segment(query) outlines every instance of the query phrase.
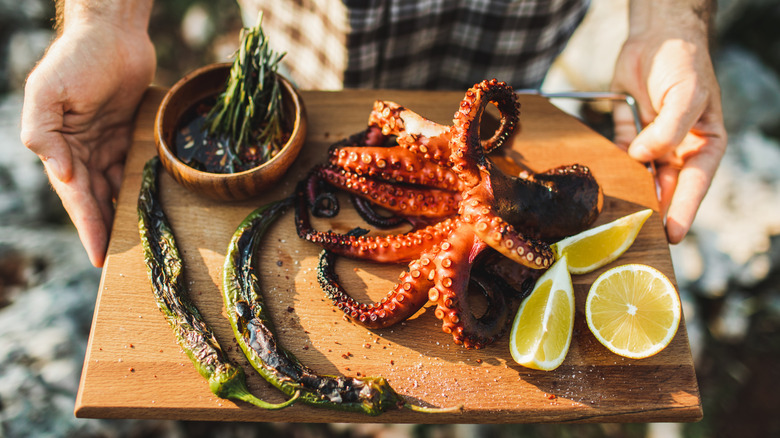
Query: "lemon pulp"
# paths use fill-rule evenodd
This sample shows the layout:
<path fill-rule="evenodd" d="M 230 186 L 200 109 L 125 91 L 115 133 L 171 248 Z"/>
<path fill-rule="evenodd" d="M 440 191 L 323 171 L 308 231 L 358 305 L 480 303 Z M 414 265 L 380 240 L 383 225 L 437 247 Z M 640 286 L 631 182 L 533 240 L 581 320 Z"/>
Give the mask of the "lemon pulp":
<path fill-rule="evenodd" d="M 566 238 L 551 245 L 552 249 L 558 257 L 567 256 L 569 271 L 574 274 L 583 274 L 591 272 L 615 260 L 621 255 L 632 245 L 645 222 L 652 214 L 652 209 L 646 209 L 620 218 L 613 221 Z"/>
<path fill-rule="evenodd" d="M 574 318 L 574 295 L 565 257 L 556 263 L 540 277 L 531 293 L 521 305 L 513 322 L 510 338 L 510 350 L 513 358 L 518 364 L 531 368 L 543 370 L 551 370 L 557 368 L 564 361 L 571 342 Z"/>
<path fill-rule="evenodd" d="M 615 353 L 627 357 L 639 359 L 651 356 L 659 352 L 669 344 L 677 331 L 681 317 L 681 307 L 678 294 L 670 280 L 662 273 L 656 269 L 645 265 L 631 264 L 616 267 L 606 271 L 594 282 L 588 294 L 585 312 L 587 323 L 596 338 L 606 347 Z"/>

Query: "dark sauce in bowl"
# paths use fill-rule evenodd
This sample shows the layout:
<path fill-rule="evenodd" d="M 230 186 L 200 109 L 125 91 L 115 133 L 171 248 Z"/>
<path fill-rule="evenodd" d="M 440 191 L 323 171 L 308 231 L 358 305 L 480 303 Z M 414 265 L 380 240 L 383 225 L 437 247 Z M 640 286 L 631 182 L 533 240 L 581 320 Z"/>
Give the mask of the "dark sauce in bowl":
<path fill-rule="evenodd" d="M 206 116 L 216 101 L 214 97 L 210 97 L 199 102 L 185 112 L 179 121 L 175 141 L 175 152 L 178 159 L 192 168 L 206 172 L 215 173 L 237 173 L 257 167 L 265 162 L 260 147 L 253 145 L 243 148 L 238 154 L 234 153 L 234 148 L 230 146 L 230 141 L 227 137 L 207 135 L 205 128 Z M 289 136 L 285 130 L 285 137 Z M 282 139 L 286 143 L 287 138 Z"/>

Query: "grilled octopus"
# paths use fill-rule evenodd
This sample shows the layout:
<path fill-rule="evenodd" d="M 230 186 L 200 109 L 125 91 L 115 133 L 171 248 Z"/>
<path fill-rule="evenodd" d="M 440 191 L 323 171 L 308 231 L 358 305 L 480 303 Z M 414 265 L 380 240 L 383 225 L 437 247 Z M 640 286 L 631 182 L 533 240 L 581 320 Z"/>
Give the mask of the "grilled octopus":
<path fill-rule="evenodd" d="M 504 333 L 512 316 L 512 308 L 532 280 L 552 264 L 555 256 L 547 243 L 589 228 L 600 212 L 604 195 L 588 167 L 577 164 L 558 167 L 541 173 L 512 176 L 501 172 L 486 155 L 506 143 L 517 127 L 519 115 L 517 96 L 508 84 L 494 80 L 480 82 L 469 89 L 460 103 L 451 126 L 437 124 L 393 102 L 377 101 L 370 116 L 368 129 L 330 147 L 328 164 L 315 167 L 296 190 L 296 227 L 300 237 L 323 247 L 319 279 L 327 295 L 353 320 L 370 328 L 384 328 L 409 318 L 430 301 L 435 305 L 434 315 L 442 321 L 442 331 L 452 334 L 455 343 L 471 348 L 485 347 Z M 386 263 L 409 263 L 395 287 L 378 303 L 357 303 L 341 286 L 333 269 L 335 255 Z M 413 226 L 408 233 L 370 236 L 358 229 L 346 234 L 314 230 L 308 213 L 334 216 L 337 204 L 331 188 L 352 193 L 355 206 L 367 222 L 380 228 L 404 221 Z M 488 104 L 496 105 L 500 113 L 500 125 L 491 138 L 481 140 L 480 121 Z M 470 289 L 479 291 L 487 298 L 487 309 L 478 316 L 467 298 Z M 394 216 L 380 216 L 375 206 L 391 212 Z"/>

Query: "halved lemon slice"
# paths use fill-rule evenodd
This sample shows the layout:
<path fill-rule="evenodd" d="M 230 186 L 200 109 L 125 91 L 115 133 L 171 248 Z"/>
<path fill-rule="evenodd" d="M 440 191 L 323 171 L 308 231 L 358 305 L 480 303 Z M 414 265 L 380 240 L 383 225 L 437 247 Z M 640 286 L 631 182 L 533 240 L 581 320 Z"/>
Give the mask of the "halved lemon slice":
<path fill-rule="evenodd" d="M 510 336 L 510 349 L 513 359 L 519 364 L 533 369 L 552 370 L 556 368 L 564 361 L 570 345 L 572 337 L 575 307 L 573 289 L 570 275 L 566 267 L 566 257 L 558 261 L 538 279 L 530 295 L 523 301 L 514 320 Z"/>
<path fill-rule="evenodd" d="M 631 246 L 646 220 L 650 217 L 653 211 L 649 208 L 620 218 L 616 220 L 563 239 L 551 245 L 553 250 L 558 258 L 566 256 L 568 260 L 569 271 L 573 274 L 583 274 L 591 272 L 615 260 Z"/>
<path fill-rule="evenodd" d="M 598 341 L 616 354 L 635 359 L 646 358 L 659 352 L 671 342 L 679 326 L 681 315 L 681 306 L 679 296 L 674 286 L 666 276 L 656 269 L 646 265 L 636 264 L 628 264 L 609 269 L 599 276 L 590 288 L 586 301 L 585 313 L 588 326 Z"/>

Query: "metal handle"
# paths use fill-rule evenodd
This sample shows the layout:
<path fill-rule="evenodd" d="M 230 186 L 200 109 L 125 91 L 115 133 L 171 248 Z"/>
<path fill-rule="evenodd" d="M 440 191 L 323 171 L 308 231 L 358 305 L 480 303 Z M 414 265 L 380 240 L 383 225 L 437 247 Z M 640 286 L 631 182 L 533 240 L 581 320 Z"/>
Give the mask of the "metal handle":
<path fill-rule="evenodd" d="M 637 133 L 641 132 L 643 128 L 636 100 L 630 95 L 626 93 L 609 92 L 601 91 L 577 91 L 555 92 L 546 92 L 536 89 L 524 89 L 515 91 L 519 94 L 531 94 L 541 96 L 549 99 L 558 98 L 563 98 L 592 101 L 595 100 L 609 100 L 625 102 L 629 107 L 632 113 Z M 657 198 L 660 200 L 660 187 L 658 183 L 656 166 L 654 160 L 644 164 L 652 175 L 655 182 Z"/>

